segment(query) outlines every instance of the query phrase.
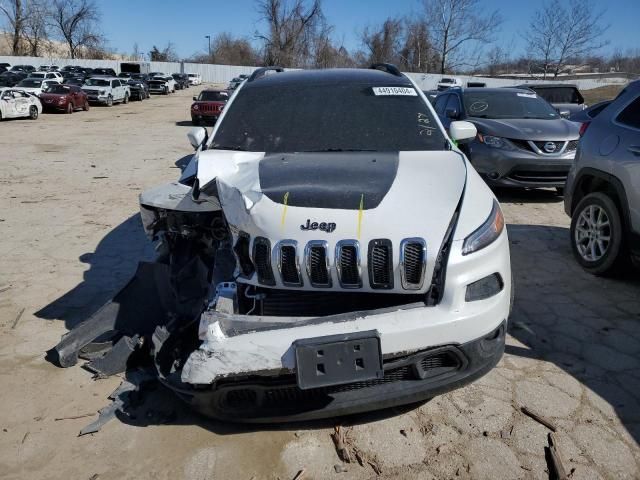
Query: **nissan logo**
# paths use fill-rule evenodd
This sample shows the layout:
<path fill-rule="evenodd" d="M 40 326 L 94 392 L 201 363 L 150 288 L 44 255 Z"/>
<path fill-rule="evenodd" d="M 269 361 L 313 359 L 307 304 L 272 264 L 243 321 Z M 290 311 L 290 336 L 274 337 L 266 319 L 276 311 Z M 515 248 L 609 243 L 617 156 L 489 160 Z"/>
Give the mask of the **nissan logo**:
<path fill-rule="evenodd" d="M 550 141 L 551 142 L 546 142 L 543 147 L 544 151 L 548 153 L 554 153 L 556 150 L 556 145 L 555 143 Z"/>

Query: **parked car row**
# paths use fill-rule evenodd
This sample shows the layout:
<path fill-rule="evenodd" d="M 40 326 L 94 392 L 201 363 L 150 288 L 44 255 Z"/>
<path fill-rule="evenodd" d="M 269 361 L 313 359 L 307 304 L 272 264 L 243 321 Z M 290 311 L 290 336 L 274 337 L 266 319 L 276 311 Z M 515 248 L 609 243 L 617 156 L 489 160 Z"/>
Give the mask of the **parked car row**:
<path fill-rule="evenodd" d="M 77 66 L 66 66 L 61 69 L 54 65 L 48 65 L 39 70 L 29 65 L 13 65 L 3 64 L 4 72 L 0 73 L 0 102 L 2 106 L 0 113 L 0 119 L 23 117 L 36 119 L 43 110 L 63 111 L 70 114 L 79 109 L 88 110 L 91 103 L 111 106 L 117 103 L 127 103 L 131 100 L 141 101 L 150 97 L 151 93 L 169 94 L 202 82 L 199 74 L 177 74 L 169 75 L 162 72 L 140 73 L 123 72 L 118 74 L 111 68 L 89 68 Z"/>

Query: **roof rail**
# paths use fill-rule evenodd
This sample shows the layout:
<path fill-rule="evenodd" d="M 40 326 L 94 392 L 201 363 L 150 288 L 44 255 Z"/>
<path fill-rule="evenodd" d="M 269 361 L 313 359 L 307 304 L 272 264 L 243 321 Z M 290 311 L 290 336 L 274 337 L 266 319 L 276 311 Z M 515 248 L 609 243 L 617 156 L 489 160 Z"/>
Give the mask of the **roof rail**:
<path fill-rule="evenodd" d="M 371 65 L 369 68 L 384 71 L 391 74 L 395 76 L 402 76 L 402 74 L 398 68 L 394 65 L 389 63 L 376 63 Z"/>
<path fill-rule="evenodd" d="M 270 67 L 262 67 L 255 70 L 248 79 L 249 80 L 246 81 L 251 82 L 263 76 L 269 71 L 274 71 L 279 73 L 284 72 L 284 68 L 282 67 L 276 66 L 272 66 Z"/>

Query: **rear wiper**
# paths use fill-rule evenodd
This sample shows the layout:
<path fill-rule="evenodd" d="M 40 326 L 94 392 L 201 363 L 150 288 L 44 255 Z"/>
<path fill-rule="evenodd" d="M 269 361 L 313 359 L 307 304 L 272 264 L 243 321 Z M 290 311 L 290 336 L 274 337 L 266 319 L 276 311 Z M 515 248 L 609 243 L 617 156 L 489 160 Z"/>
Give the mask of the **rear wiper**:
<path fill-rule="evenodd" d="M 225 150 L 242 151 L 246 151 L 246 149 L 242 147 L 238 146 L 237 146 L 217 145 L 215 144 L 211 147 L 214 149 Z"/>

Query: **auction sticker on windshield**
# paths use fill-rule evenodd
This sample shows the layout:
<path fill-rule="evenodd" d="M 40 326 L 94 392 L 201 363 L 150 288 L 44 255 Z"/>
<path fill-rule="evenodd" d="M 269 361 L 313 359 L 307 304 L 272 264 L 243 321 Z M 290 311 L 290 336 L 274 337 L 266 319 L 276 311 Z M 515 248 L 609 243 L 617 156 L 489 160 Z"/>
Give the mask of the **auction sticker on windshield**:
<path fill-rule="evenodd" d="M 375 96 L 417 96 L 417 92 L 413 88 L 401 87 L 372 87 L 373 92 Z"/>

